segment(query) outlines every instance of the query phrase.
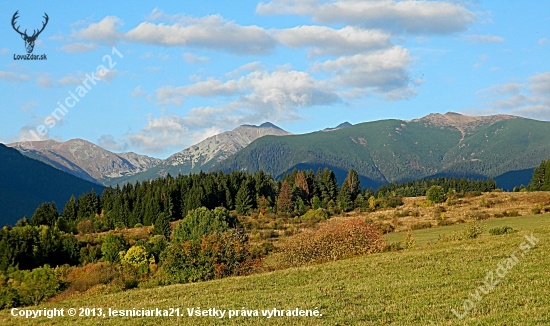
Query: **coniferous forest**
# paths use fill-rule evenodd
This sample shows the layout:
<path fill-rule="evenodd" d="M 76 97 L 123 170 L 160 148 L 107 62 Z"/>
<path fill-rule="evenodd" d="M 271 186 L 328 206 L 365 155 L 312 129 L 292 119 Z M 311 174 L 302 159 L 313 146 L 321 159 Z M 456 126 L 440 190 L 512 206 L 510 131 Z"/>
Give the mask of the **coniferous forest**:
<path fill-rule="evenodd" d="M 41 204 L 30 218 L 22 217 L 14 227 L 5 226 L 0 231 L 0 277 L 1 307 L 36 304 L 70 287 L 87 288 L 82 280 L 107 275 L 105 279 L 94 282 L 120 282 L 122 288 L 132 288 L 142 281 L 154 278 L 156 284 L 183 283 L 251 273 L 257 269 L 263 256 L 273 248 L 250 245 L 246 233 L 248 225 L 241 222 L 240 217 L 251 214 L 272 214 L 274 222 L 281 218 L 296 219 L 301 216 L 325 217 L 357 209 L 371 211 L 382 208 L 402 205 L 402 197 L 424 196 L 428 190 L 436 186 L 446 193 L 486 192 L 496 189 L 497 185 L 493 180 L 442 178 L 427 179 L 384 185 L 375 190 L 362 188 L 356 171 L 351 169 L 340 187 L 334 173 L 327 168 L 316 172 L 293 170 L 278 181 L 261 171 L 254 173 L 237 172 L 225 173 L 219 172 L 172 176 L 139 183 L 107 188 L 100 194 L 91 191 L 78 197 L 73 196 L 61 206 L 61 215 L 55 202 Z M 148 239 L 128 239 L 116 230 L 149 227 L 150 235 Z M 34 284 L 37 279 L 50 281 Z"/>

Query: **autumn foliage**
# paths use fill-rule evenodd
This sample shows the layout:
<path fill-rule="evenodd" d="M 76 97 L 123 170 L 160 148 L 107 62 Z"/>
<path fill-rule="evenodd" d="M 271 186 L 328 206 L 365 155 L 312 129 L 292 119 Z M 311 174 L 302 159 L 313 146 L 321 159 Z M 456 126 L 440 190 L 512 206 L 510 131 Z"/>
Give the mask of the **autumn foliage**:
<path fill-rule="evenodd" d="M 309 229 L 295 236 L 288 238 L 282 249 L 282 259 L 285 265 L 296 266 L 307 264 L 327 262 L 370 253 L 380 252 L 386 245 L 381 233 L 374 225 L 367 223 L 362 219 L 356 218 L 343 221 L 333 221 L 323 224 L 317 229 Z"/>

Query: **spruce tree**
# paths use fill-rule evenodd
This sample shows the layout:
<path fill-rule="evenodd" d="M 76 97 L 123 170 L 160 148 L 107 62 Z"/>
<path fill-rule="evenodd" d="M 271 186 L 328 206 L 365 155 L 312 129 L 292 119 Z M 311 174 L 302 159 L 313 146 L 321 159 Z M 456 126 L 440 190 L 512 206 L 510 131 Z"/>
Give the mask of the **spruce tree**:
<path fill-rule="evenodd" d="M 170 237 L 171 231 L 170 221 L 168 217 L 165 213 L 160 213 L 155 220 L 153 234 L 156 235 L 162 235 L 167 239 L 171 238 Z"/>
<path fill-rule="evenodd" d="M 292 192 L 289 184 L 288 184 L 285 179 L 282 184 L 281 187 L 277 201 L 277 207 L 278 211 L 283 212 L 291 212 L 292 208 L 293 208 L 292 197 Z"/>
<path fill-rule="evenodd" d="M 246 215 L 252 206 L 248 188 L 247 183 L 242 183 L 241 186 L 238 191 L 235 200 L 235 205 L 237 214 L 242 215 Z"/>

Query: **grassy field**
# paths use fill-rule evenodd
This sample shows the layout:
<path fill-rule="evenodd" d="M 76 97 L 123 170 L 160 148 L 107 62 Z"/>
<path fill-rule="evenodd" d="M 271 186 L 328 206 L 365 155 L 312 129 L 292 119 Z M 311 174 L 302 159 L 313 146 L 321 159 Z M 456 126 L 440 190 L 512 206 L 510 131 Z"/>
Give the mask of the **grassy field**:
<path fill-rule="evenodd" d="M 515 230 L 522 231 L 531 231 L 537 228 L 546 227 L 550 228 L 550 214 L 543 215 L 536 215 L 526 216 L 510 217 L 481 221 L 481 224 L 485 226 L 485 235 L 489 235 L 489 230 L 493 228 L 507 226 L 511 227 Z M 431 229 L 414 230 L 412 233 L 418 245 L 422 246 L 430 242 L 437 242 L 439 235 L 444 235 L 449 236 L 454 232 L 458 232 L 464 228 L 466 224 L 457 224 L 448 226 L 429 228 Z M 389 243 L 401 241 L 406 233 L 404 232 L 395 232 L 384 235 Z"/>
<path fill-rule="evenodd" d="M 484 221 L 489 228 L 499 225 L 508 225 L 521 230 L 515 233 L 497 236 L 485 234 L 480 238 L 456 242 L 440 243 L 406 251 L 382 253 L 319 265 L 277 271 L 245 277 L 236 277 L 207 282 L 146 289 L 136 289 L 118 293 L 78 298 L 26 308 L 31 309 L 58 308 L 78 308 L 129 309 L 166 309 L 179 307 L 185 316 L 132 318 L 122 317 L 64 317 L 28 319 L 12 317 L 9 311 L 0 311 L 0 325 L 218 325 L 222 324 L 237 325 L 503 325 L 550 325 L 550 259 L 548 255 L 550 247 L 549 214 Z M 225 310 L 257 309 L 260 317 L 241 317 L 221 319 L 213 317 L 189 317 L 185 308 L 199 308 L 204 309 L 215 308 Z M 261 309 L 318 309 L 322 317 L 262 317 Z M 450 233 L 464 225 L 414 231 L 414 235 L 420 243 L 431 239 L 439 233 Z M 518 261 L 501 279 L 497 274 L 498 264 L 515 252 Z M 476 289 L 483 285 L 490 270 L 500 283 L 485 294 Z M 521 255 L 520 245 L 527 243 L 525 237 L 532 234 L 539 240 L 531 250 Z M 453 312 L 453 308 L 459 316 L 465 313 L 464 304 L 471 310 L 460 320 Z"/>

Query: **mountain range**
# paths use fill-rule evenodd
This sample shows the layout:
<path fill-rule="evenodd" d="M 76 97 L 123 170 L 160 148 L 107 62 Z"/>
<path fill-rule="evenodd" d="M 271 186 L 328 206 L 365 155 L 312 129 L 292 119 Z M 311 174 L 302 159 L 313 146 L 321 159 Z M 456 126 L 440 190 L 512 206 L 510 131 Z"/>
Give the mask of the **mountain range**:
<path fill-rule="evenodd" d="M 349 169 L 356 169 L 364 187 L 376 187 L 385 183 L 405 181 L 428 177 L 447 176 L 483 178 L 494 178 L 506 189 L 528 183 L 533 170 L 543 160 L 550 158 L 550 123 L 506 115 L 472 117 L 450 112 L 445 114 L 431 114 L 425 117 L 409 121 L 393 119 L 362 123 L 329 132 L 315 132 L 307 134 L 276 137 L 267 136 L 256 140 L 240 152 L 214 166 L 212 170 L 228 172 L 234 170 L 253 172 L 261 169 L 277 177 L 294 169 L 316 169 L 327 167 L 333 170 L 341 183 Z"/>
<path fill-rule="evenodd" d="M 23 155 L 16 150 L 0 144 L 0 157 L 2 161 L 2 167 L 0 171 L 0 225 L 13 224 L 25 215 L 30 219 L 36 208 L 44 202 L 56 202 L 58 210 L 62 210 L 65 203 L 70 199 L 71 195 L 79 196 L 94 189 L 100 195 L 104 187 L 76 177 L 44 163 Z"/>
<path fill-rule="evenodd" d="M 23 155 L 43 162 L 63 171 L 85 180 L 107 186 L 122 183 L 141 181 L 162 177 L 169 173 L 173 175 L 195 173 L 206 171 L 213 165 L 225 159 L 245 147 L 257 138 L 267 135 L 289 135 L 290 133 L 266 121 L 259 126 L 247 125 L 240 126 L 231 131 L 220 133 L 188 148 L 176 153 L 164 160 L 130 152 L 116 154 L 83 139 L 74 139 L 64 142 L 58 142 L 54 140 L 38 141 L 21 151 Z M 6 146 L 19 149 L 17 142 Z"/>
<path fill-rule="evenodd" d="M 382 184 L 428 177 L 447 176 L 461 176 L 479 178 L 495 178 L 501 188 L 510 190 L 515 186 L 528 183 L 534 169 L 543 160 L 550 158 L 550 123 L 507 115 L 472 117 L 450 112 L 445 114 L 433 114 L 411 121 L 394 119 L 369 122 L 352 125 L 347 121 L 335 127 L 301 135 L 294 135 L 268 122 L 258 126 L 244 125 L 208 138 L 165 159 L 160 159 L 134 153 L 114 153 L 81 139 L 58 142 L 51 140 L 33 143 L 33 148 L 21 153 L 85 180 L 106 186 L 154 179 L 168 174 L 172 175 L 214 171 L 228 172 L 234 170 L 254 172 L 260 169 L 277 177 L 294 169 L 316 169 L 327 167 L 334 171 L 338 180 L 342 182 L 349 169 L 355 169 L 361 178 L 363 186 L 375 188 Z"/>

